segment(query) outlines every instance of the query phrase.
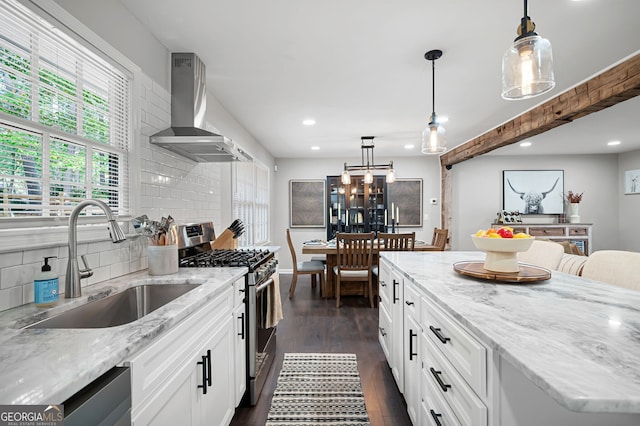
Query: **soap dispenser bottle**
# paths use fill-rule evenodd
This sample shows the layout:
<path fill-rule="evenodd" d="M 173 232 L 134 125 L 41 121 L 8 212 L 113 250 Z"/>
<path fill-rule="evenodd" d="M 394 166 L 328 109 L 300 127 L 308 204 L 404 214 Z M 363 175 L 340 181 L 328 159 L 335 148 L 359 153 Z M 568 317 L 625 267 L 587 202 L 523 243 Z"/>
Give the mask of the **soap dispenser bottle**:
<path fill-rule="evenodd" d="M 58 277 L 56 273 L 52 272 L 51 267 L 48 263 L 48 260 L 52 258 L 56 258 L 56 256 L 50 256 L 48 257 L 44 257 L 44 264 L 41 269 L 41 272 L 35 277 L 34 284 L 34 302 L 37 307 L 45 307 L 54 305 L 58 300 Z"/>

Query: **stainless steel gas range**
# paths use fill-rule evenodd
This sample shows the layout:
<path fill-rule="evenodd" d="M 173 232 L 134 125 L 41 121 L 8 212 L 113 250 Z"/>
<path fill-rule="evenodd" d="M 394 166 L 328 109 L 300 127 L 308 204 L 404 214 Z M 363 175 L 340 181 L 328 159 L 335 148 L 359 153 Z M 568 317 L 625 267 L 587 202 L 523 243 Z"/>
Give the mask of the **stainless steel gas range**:
<path fill-rule="evenodd" d="M 212 222 L 177 226 L 177 235 L 180 267 L 248 267 L 248 273 L 245 277 L 245 306 L 246 318 L 244 334 L 246 336 L 247 362 L 247 390 L 243 401 L 244 405 L 255 405 L 259 397 L 267 375 L 275 358 L 276 346 L 276 326 L 270 326 L 265 320 L 269 308 L 268 289 L 274 286 L 274 276 L 277 272 L 277 262 L 273 253 L 266 249 L 212 249 L 210 242 L 216 239 Z"/>

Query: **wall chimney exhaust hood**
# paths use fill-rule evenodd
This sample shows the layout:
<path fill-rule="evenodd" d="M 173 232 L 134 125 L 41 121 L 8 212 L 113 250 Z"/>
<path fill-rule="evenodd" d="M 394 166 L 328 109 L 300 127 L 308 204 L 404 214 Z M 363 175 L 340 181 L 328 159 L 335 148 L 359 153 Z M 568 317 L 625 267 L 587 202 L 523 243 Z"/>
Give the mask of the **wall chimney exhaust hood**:
<path fill-rule="evenodd" d="M 171 127 L 155 134 L 150 137 L 150 143 L 164 148 L 197 162 L 251 161 L 251 158 L 230 139 L 224 136 L 203 129 L 206 106 L 206 72 L 204 63 L 193 53 L 172 53 L 171 64 Z"/>

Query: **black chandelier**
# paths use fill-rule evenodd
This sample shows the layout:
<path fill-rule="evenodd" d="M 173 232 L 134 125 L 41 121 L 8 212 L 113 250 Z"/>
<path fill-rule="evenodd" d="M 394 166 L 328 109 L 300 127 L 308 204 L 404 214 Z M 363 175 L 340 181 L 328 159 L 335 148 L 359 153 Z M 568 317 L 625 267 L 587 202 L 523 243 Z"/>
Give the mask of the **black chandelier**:
<path fill-rule="evenodd" d="M 361 136 L 361 148 L 362 152 L 361 165 L 348 166 L 346 162 L 344 164 L 344 169 L 341 175 L 342 184 L 346 185 L 351 183 L 350 171 L 364 171 L 364 183 L 369 184 L 373 183 L 373 170 L 387 170 L 386 181 L 387 183 L 391 183 L 395 181 L 395 172 L 393 166 L 393 161 L 390 161 L 389 164 L 383 165 L 375 165 L 373 150 L 374 148 L 373 136 Z"/>

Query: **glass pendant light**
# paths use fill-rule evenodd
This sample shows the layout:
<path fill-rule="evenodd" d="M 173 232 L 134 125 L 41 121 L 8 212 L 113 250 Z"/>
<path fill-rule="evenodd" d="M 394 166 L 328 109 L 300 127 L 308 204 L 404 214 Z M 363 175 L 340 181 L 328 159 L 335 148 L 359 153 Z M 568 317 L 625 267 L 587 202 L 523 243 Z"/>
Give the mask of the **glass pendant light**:
<path fill-rule="evenodd" d="M 349 171 L 347 169 L 347 163 L 344 163 L 344 169 L 341 175 L 341 181 L 343 185 L 349 185 L 351 182 Z"/>
<path fill-rule="evenodd" d="M 445 129 L 438 121 L 435 111 L 435 60 L 439 59 L 442 55 L 442 50 L 432 50 L 425 53 L 425 59 L 432 62 L 432 112 L 429 123 L 422 133 L 422 137 L 421 152 L 424 154 L 438 154 L 446 151 L 446 144 Z"/>
<path fill-rule="evenodd" d="M 364 177 L 364 182 L 365 184 L 369 184 L 373 183 L 373 174 L 371 170 L 369 169 L 368 168 L 365 172 Z"/>
<path fill-rule="evenodd" d="M 390 167 L 388 171 L 387 170 L 386 181 L 387 183 L 391 183 L 395 182 L 395 171 L 393 167 L 393 162 L 390 162 Z"/>
<path fill-rule="evenodd" d="M 549 41 L 541 37 L 535 32 L 535 25 L 527 14 L 527 0 L 524 0 L 524 14 L 517 32 L 518 36 L 504 54 L 502 64 L 502 98 L 509 100 L 517 100 L 531 98 L 546 93 L 555 87 L 553 67 L 552 47 Z"/>

